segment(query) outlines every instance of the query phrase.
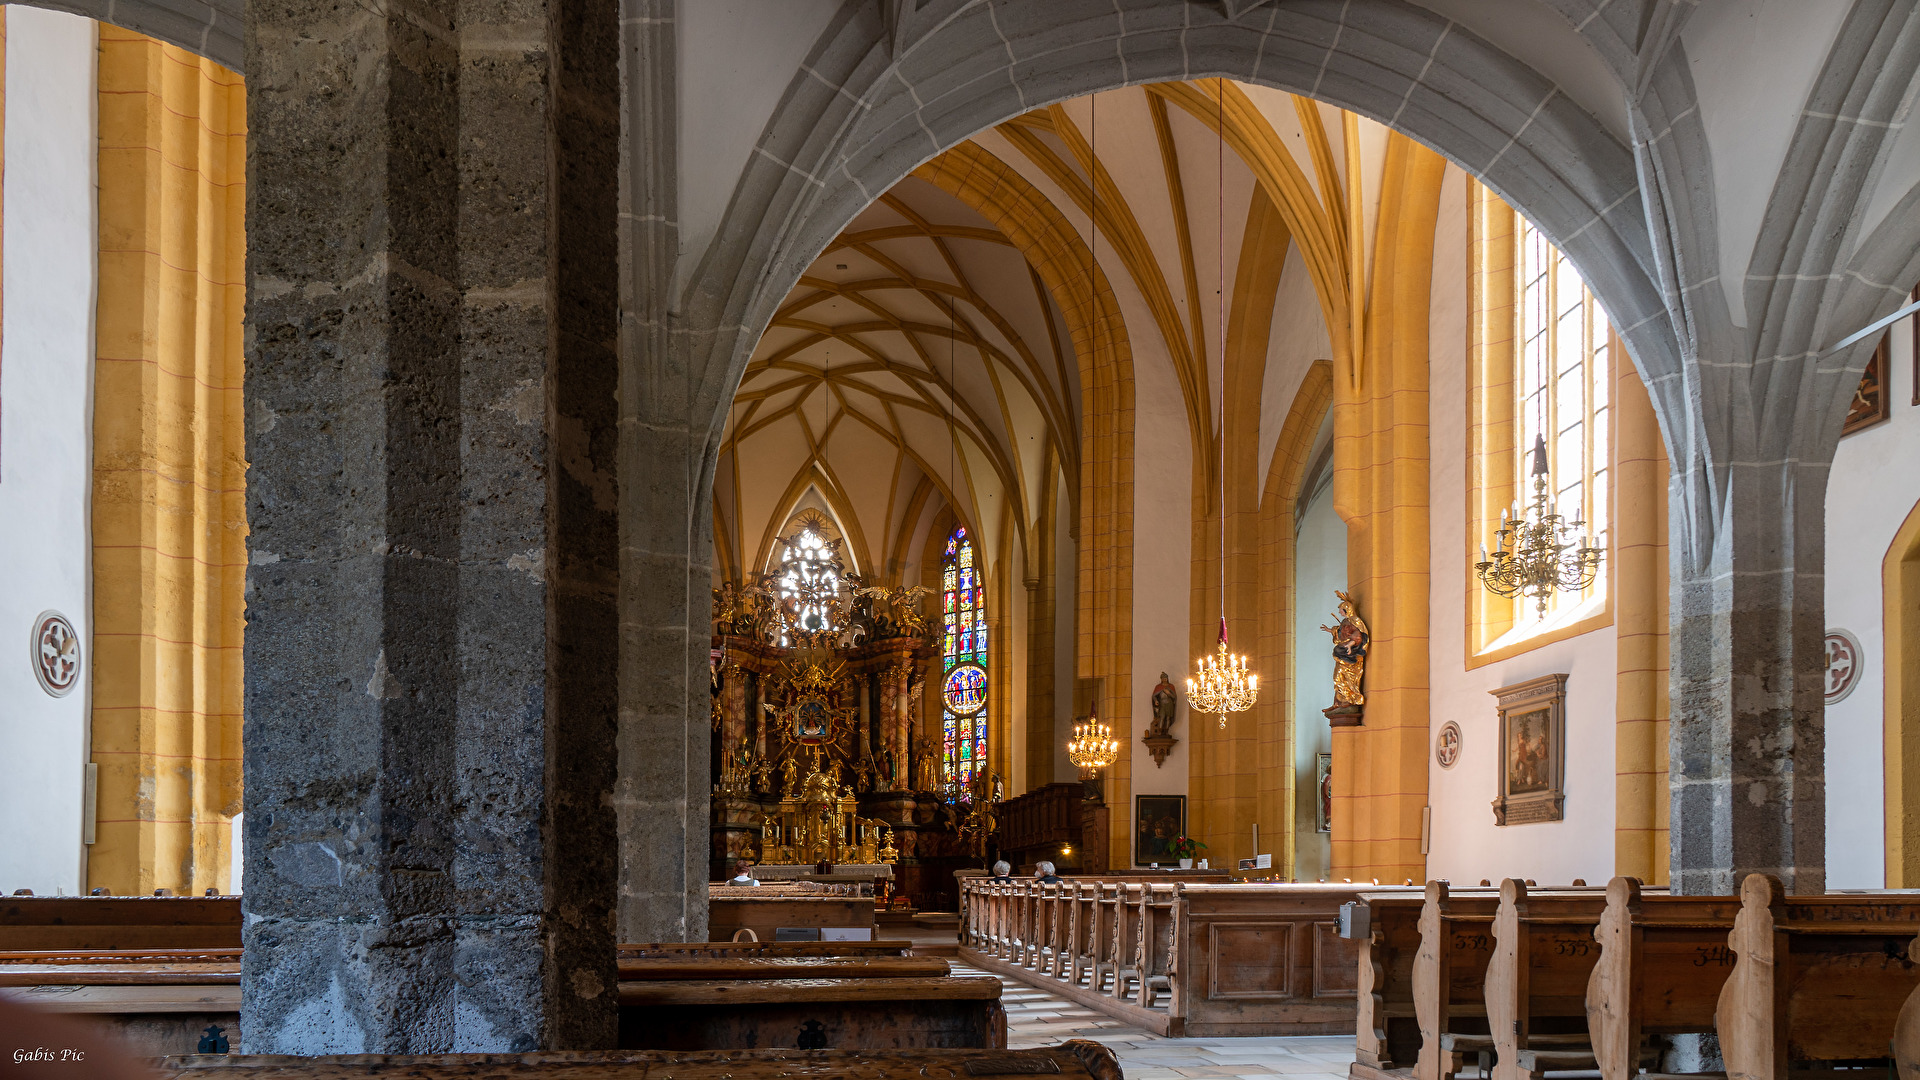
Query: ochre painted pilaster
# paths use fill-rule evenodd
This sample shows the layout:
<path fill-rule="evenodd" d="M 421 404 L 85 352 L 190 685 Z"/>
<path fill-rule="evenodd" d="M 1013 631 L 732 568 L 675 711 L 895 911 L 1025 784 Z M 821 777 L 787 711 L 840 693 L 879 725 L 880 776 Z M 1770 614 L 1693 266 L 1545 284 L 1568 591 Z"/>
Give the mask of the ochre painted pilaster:
<path fill-rule="evenodd" d="M 1458 556 L 1477 563 L 1479 542 L 1492 534 L 1502 514 L 1516 499 L 1516 390 L 1518 319 L 1519 227 L 1515 210 L 1478 181 L 1467 179 L 1469 242 L 1467 274 L 1469 284 L 1467 514 L 1468 550 Z M 1517 602 L 1487 592 L 1470 568 L 1466 576 L 1466 664 L 1473 666 L 1478 655 L 1513 626 Z"/>
<path fill-rule="evenodd" d="M 1894 889 L 1920 887 L 1920 505 L 1916 505 L 1905 519 L 1883 558 L 1884 712 L 1884 799 L 1885 887 Z"/>
<path fill-rule="evenodd" d="M 1614 357 L 1615 489 L 1611 523 L 1613 564 L 1607 576 L 1612 590 L 1617 641 L 1615 874 L 1635 876 L 1650 885 L 1666 885 L 1669 879 L 1668 780 L 1669 659 L 1668 564 L 1668 459 L 1650 399 L 1640 375 L 1615 337 L 1609 352 Z"/>
<path fill-rule="evenodd" d="M 1420 850 L 1422 810 L 1426 803 L 1429 690 L 1429 488 L 1428 326 L 1435 226 L 1445 163 L 1438 155 L 1394 132 L 1387 143 L 1364 335 L 1364 363 L 1335 374 L 1335 506 L 1349 527 L 1349 589 L 1374 637 L 1363 689 L 1367 697 L 1364 726 L 1334 729 L 1333 875 L 1385 882 L 1424 878 L 1425 860 Z"/>
<path fill-rule="evenodd" d="M 1027 597 L 1026 641 L 1026 791 L 1060 780 L 1071 780 L 1070 776 L 1055 777 L 1054 765 L 1057 749 L 1071 733 L 1056 730 L 1056 530 L 1058 507 L 1055 458 L 1050 448 L 1043 453 L 1036 525 L 1029 531 L 1027 573 L 1022 583 Z"/>
<path fill-rule="evenodd" d="M 1296 508 L 1314 440 L 1333 397 L 1333 364 L 1323 359 L 1310 365 L 1280 432 L 1260 505 L 1261 562 L 1259 623 L 1260 633 L 1257 661 L 1265 686 L 1253 716 L 1259 732 L 1257 818 L 1263 838 L 1262 845 L 1280 856 L 1279 875 L 1290 880 L 1295 874 L 1297 847 L 1295 832 L 1295 750 L 1297 734 L 1292 720 L 1297 692 L 1293 659 L 1298 645 L 1293 636 L 1296 602 Z"/>
<path fill-rule="evenodd" d="M 1253 188 L 1227 318 L 1224 391 L 1225 492 L 1218 488 L 1222 471 L 1195 462 L 1192 539 L 1190 654 L 1196 658 L 1214 652 L 1222 614 L 1221 515 L 1224 504 L 1226 531 L 1224 583 L 1230 647 L 1236 653 L 1258 656 L 1260 596 L 1260 406 L 1276 296 L 1291 240 L 1283 216 L 1263 187 Z M 1189 833 L 1207 844 L 1207 858 L 1218 867 L 1253 854 L 1251 827 L 1256 818 L 1261 758 L 1271 748 L 1261 745 L 1269 705 L 1228 717 L 1223 731 L 1216 716 L 1189 712 L 1187 731 L 1191 744 Z M 1269 696 L 1274 692 L 1272 667 L 1256 664 Z M 1209 452 L 1217 460 L 1221 443 L 1211 438 Z"/>
<path fill-rule="evenodd" d="M 240 810 L 240 749 L 246 519 L 242 400 L 246 93 L 239 75 L 178 48 L 102 23 L 99 38 L 99 257 L 92 519 L 95 627 L 92 758 L 99 766 L 96 843 L 90 851 L 88 882 L 123 894 L 229 888 L 230 818 Z"/>

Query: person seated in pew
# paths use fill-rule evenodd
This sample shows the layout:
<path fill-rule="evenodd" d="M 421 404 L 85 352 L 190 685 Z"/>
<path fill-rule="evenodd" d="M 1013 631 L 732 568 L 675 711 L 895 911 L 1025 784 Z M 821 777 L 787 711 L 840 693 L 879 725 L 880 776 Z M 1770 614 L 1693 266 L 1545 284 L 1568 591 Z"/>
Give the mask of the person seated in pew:
<path fill-rule="evenodd" d="M 1056 884 L 1063 883 L 1063 879 L 1055 874 L 1055 865 L 1049 861 L 1041 861 L 1036 864 L 1034 879 L 1041 884 Z"/>
<path fill-rule="evenodd" d="M 999 860 L 993 863 L 991 881 L 997 883 L 1010 883 L 1013 879 L 1011 875 L 1012 865 L 1005 860 Z"/>
<path fill-rule="evenodd" d="M 746 859 L 737 859 L 734 865 L 735 876 L 726 883 L 733 886 L 758 886 L 762 883 L 752 876 L 751 871 L 753 865 L 751 861 Z"/>

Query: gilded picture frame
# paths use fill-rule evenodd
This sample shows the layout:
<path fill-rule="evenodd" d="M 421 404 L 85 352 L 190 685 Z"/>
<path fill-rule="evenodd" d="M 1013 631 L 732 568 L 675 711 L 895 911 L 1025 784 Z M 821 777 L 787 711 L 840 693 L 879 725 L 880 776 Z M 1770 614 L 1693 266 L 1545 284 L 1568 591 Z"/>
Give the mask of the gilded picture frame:
<path fill-rule="evenodd" d="M 1566 672 L 1544 676 L 1489 692 L 1496 697 L 1499 721 L 1498 796 L 1492 803 L 1496 826 L 1520 825 L 1564 820 Z"/>
<path fill-rule="evenodd" d="M 1136 808 L 1134 820 L 1134 865 L 1142 867 L 1157 863 L 1164 867 L 1178 864 L 1178 857 L 1167 852 L 1167 843 L 1186 833 L 1186 797 L 1182 795 L 1136 795 Z"/>

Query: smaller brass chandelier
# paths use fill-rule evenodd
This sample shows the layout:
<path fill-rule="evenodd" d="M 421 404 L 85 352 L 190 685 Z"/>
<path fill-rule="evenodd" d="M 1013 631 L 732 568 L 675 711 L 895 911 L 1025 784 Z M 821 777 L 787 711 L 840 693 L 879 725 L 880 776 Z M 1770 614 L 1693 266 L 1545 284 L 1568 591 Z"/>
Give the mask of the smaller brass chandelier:
<path fill-rule="evenodd" d="M 1074 725 L 1074 735 L 1067 743 L 1067 751 L 1070 761 L 1085 774 L 1108 767 L 1116 759 L 1120 743 L 1112 737 L 1111 727 L 1094 714 L 1084 721 Z"/>
<path fill-rule="evenodd" d="M 1197 659 L 1198 676 L 1187 680 L 1190 706 L 1202 712 L 1217 713 L 1222 730 L 1227 726 L 1226 715 L 1249 710 L 1258 701 L 1258 676 L 1250 671 L 1246 655 L 1229 652 L 1226 621 L 1223 616 L 1215 654 Z"/>
<path fill-rule="evenodd" d="M 1549 473 L 1544 435 L 1539 435 L 1532 453 L 1534 490 L 1525 521 L 1518 518 L 1518 503 L 1512 516 L 1504 509 L 1493 552 L 1490 557 L 1483 542 L 1475 569 L 1486 590 L 1502 597 L 1531 596 L 1536 599 L 1537 617 L 1544 618 L 1549 597 L 1557 590 L 1580 591 L 1590 586 L 1596 578 L 1602 553 L 1582 519 L 1569 522 L 1554 509 L 1549 493 Z"/>

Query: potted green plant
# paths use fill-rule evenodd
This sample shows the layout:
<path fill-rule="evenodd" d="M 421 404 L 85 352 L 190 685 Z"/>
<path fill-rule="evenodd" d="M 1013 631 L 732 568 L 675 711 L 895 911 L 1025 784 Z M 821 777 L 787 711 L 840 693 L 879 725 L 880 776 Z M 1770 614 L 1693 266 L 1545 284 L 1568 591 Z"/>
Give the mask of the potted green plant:
<path fill-rule="evenodd" d="M 1179 859 L 1181 869 L 1192 869 L 1194 858 L 1199 850 L 1206 848 L 1206 844 L 1188 836 L 1182 835 L 1174 838 L 1167 843 L 1167 850 L 1169 854 Z"/>

